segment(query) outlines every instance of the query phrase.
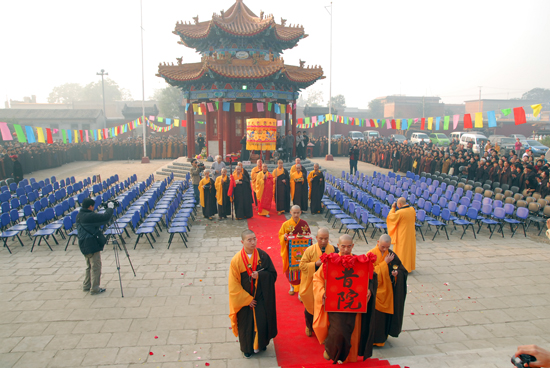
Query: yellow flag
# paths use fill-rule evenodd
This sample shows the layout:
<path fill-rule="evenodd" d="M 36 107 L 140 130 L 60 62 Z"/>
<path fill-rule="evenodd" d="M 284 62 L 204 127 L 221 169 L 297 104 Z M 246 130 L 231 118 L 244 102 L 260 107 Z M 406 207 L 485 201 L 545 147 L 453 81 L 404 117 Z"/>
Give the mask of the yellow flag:
<path fill-rule="evenodd" d="M 234 103 L 234 111 L 237 112 L 241 112 L 241 103 Z"/>
<path fill-rule="evenodd" d="M 97 131 L 98 140 L 102 140 L 102 136 L 101 131 L 99 128 Z"/>
<path fill-rule="evenodd" d="M 194 113 L 198 113 L 199 111 L 199 106 L 197 104 L 193 104 L 193 111 Z"/>
<path fill-rule="evenodd" d="M 401 129 L 401 119 L 396 119 L 396 129 L 399 130 Z"/>
<path fill-rule="evenodd" d="M 378 124 L 377 120 L 373 120 L 376 128 L 380 127 L 378 125 Z"/>
<path fill-rule="evenodd" d="M 177 119 L 174 120 L 174 125 L 175 127 L 179 127 L 179 120 Z"/>
<path fill-rule="evenodd" d="M 536 117 L 540 114 L 542 107 L 542 105 L 541 104 L 537 104 L 535 105 L 531 105 L 532 110 L 533 108 L 533 113 L 534 117 Z"/>
<path fill-rule="evenodd" d="M 432 130 L 433 118 L 434 117 L 429 117 L 428 120 L 428 130 Z"/>
<path fill-rule="evenodd" d="M 483 113 L 481 112 L 476 112 L 475 115 L 475 120 L 474 127 L 477 128 L 483 128 Z"/>
<path fill-rule="evenodd" d="M 37 129 L 37 141 L 43 143 L 45 143 L 45 139 L 43 129 L 40 127 L 39 127 L 35 129 Z"/>
<path fill-rule="evenodd" d="M 74 130 L 74 142 L 77 143 L 79 142 L 79 138 L 78 131 L 76 130 Z"/>
<path fill-rule="evenodd" d="M 286 112 L 286 105 L 282 104 L 281 103 L 280 108 L 281 114 L 285 114 Z"/>

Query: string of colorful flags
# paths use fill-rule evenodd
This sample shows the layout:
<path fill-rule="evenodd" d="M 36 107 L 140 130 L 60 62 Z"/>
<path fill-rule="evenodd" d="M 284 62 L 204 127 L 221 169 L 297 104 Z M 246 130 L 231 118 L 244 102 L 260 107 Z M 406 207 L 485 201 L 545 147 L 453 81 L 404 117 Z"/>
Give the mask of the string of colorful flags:
<path fill-rule="evenodd" d="M 420 122 L 420 130 L 449 130 L 452 117 L 452 130 L 456 129 L 460 120 L 460 114 L 456 114 L 451 116 L 403 119 L 365 119 L 341 116 L 337 115 L 326 114 L 322 115 L 302 118 L 298 119 L 297 127 L 304 129 L 312 128 L 331 121 L 347 125 L 352 125 L 362 127 L 383 128 L 399 130 L 408 130 L 411 126 Z M 483 112 L 478 112 L 474 114 L 473 122 L 471 114 L 464 114 L 462 120 L 464 124 L 464 129 L 484 128 Z M 523 107 L 517 107 L 515 108 L 506 108 L 501 110 L 502 115 L 507 116 L 513 113 L 515 125 L 525 124 L 527 121 L 525 111 Z M 497 123 L 495 111 L 487 111 L 488 128 L 497 127 Z M 541 104 L 531 105 L 534 117 L 538 116 L 543 108 Z"/>

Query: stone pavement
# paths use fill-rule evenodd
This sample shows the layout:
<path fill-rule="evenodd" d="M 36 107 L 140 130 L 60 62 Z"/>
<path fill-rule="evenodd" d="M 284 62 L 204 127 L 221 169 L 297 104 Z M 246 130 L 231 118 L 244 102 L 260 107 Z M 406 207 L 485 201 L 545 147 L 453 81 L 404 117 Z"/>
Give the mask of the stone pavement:
<path fill-rule="evenodd" d="M 212 367 L 277 367 L 277 362 L 272 343 L 267 351 L 247 360 L 242 358 L 228 318 L 227 274 L 230 259 L 241 247 L 239 233 L 247 226 L 245 221 L 207 221 L 200 217 L 191 229 L 189 249 L 176 240 L 170 250 L 166 249 L 167 233 L 163 232 L 153 249 L 143 240 L 133 249 L 134 234 L 127 245 L 137 276 L 133 276 L 126 257 L 121 253 L 121 270 L 125 297 L 121 298 L 112 249 L 108 245 L 103 253 L 103 284 L 108 290 L 103 294 L 94 297 L 81 291 L 84 260 L 76 244 L 64 252 L 64 242 L 51 252 L 43 245 L 30 254 L 30 240 L 23 236 L 24 248 L 10 241 L 13 255 L 2 249 L 0 258 L 0 367 L 204 367 L 206 362 Z M 550 349 L 550 289 L 550 243 L 543 237 L 522 236 L 488 239 L 488 232 L 482 229 L 477 241 L 469 233 L 461 241 L 456 231 L 447 242 L 443 234 L 434 242 L 417 237 L 417 270 L 410 275 L 403 332 L 398 339 L 390 338 L 384 348 L 375 348 L 374 357 L 386 358 L 392 363 L 413 368 L 436 367 L 510 367 L 510 358 L 519 344 L 535 343 Z M 335 175 L 347 165 L 347 158 L 338 158 L 333 162 L 322 162 Z M 307 214 L 303 217 L 315 228 L 327 225 L 323 216 Z M 365 253 L 376 244 L 368 237 L 369 245 L 362 239 L 356 242 L 355 253 Z M 359 162 L 359 171 L 370 172 L 378 168 Z M 138 168 L 144 177 L 153 170 L 152 166 L 142 165 Z M 338 229 L 331 229 L 331 241 L 337 242 Z M 106 172 L 120 172 L 113 161 Z M 52 169 L 48 175 L 65 176 Z M 267 250 L 272 257 L 279 256 L 273 250 Z M 103 170 L 98 164 L 93 170 Z M 260 245 L 265 251 L 268 245 Z"/>

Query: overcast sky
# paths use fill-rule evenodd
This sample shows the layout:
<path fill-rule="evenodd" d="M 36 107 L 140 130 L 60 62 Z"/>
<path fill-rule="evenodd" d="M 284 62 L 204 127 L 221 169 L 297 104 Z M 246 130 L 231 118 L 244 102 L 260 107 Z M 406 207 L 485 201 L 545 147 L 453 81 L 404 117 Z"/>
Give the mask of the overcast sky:
<path fill-rule="evenodd" d="M 457 103 L 478 98 L 478 86 L 482 86 L 482 98 L 518 98 L 523 92 L 536 87 L 550 88 L 550 0 L 511 0 L 409 1 L 335 0 L 333 24 L 333 95 L 344 93 L 348 106 L 365 108 L 372 98 L 393 94 L 441 96 L 445 103 Z M 100 79 L 96 74 L 103 67 L 120 86 L 129 89 L 134 100 L 141 100 L 140 0 L 37 0 L 15 1 L 0 1 L 0 28 L 2 51 L 0 58 L 0 97 L 21 100 L 23 96 L 37 95 L 38 102 L 45 102 L 49 93 L 54 86 L 69 82 L 85 84 Z M 145 65 L 145 94 L 146 100 L 156 89 L 166 86 L 164 80 L 155 76 L 159 62 L 176 62 L 175 57 L 184 56 L 184 62 L 198 62 L 201 58 L 193 50 L 177 44 L 178 37 L 172 33 L 177 20 L 191 21 L 198 14 L 200 20 L 211 19 L 212 13 L 229 8 L 235 1 L 143 0 Z M 281 16 L 287 20 L 287 24 L 302 24 L 309 36 L 283 55 L 286 64 L 297 65 L 300 58 L 311 65 L 322 65 L 327 78 L 311 87 L 322 90 L 327 100 L 329 93 L 329 51 L 330 17 L 324 7 L 330 1 L 308 0 L 280 0 L 276 2 L 245 0 L 245 4 L 257 14 L 262 10 L 267 14 L 273 14 L 279 24 Z"/>

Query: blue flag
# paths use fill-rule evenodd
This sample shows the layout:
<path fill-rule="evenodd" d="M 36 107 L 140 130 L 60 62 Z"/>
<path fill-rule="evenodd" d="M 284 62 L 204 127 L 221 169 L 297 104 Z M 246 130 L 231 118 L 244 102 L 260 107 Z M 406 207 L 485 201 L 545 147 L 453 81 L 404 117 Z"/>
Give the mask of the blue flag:
<path fill-rule="evenodd" d="M 488 127 L 497 127 L 497 123 L 494 111 L 489 111 L 487 112 L 488 120 Z"/>
<path fill-rule="evenodd" d="M 436 117 L 436 130 L 439 130 L 440 128 L 440 123 L 441 117 Z"/>
<path fill-rule="evenodd" d="M 25 126 L 25 127 L 27 138 L 28 143 L 32 143 L 36 142 L 36 140 L 33 129 L 29 126 Z"/>

